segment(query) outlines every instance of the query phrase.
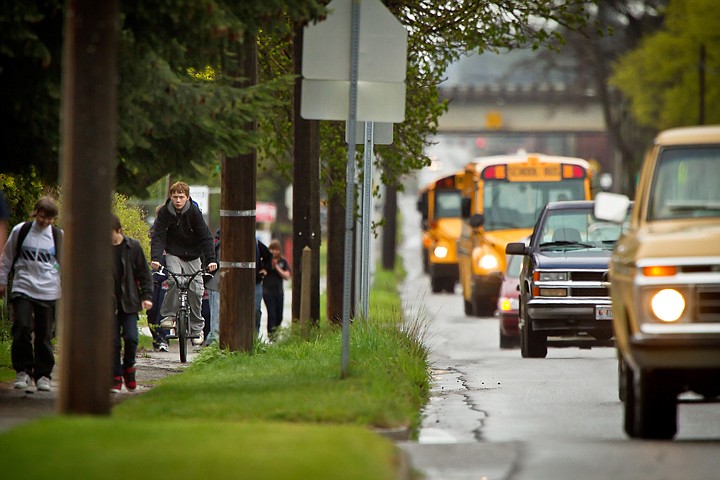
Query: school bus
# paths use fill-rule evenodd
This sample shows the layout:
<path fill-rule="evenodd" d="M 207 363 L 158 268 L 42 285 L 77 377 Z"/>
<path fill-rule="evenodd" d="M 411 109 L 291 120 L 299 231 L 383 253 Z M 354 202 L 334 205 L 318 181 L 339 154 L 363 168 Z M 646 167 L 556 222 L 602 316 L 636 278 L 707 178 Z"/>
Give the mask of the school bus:
<path fill-rule="evenodd" d="M 460 236 L 461 226 L 461 193 L 456 178 L 465 175 L 463 171 L 432 181 L 420 191 L 417 207 L 422 216 L 422 257 L 425 272 L 430 276 L 432 292 L 437 293 L 443 291 L 453 292 L 458 279 L 457 240 Z"/>
<path fill-rule="evenodd" d="M 554 156 L 520 151 L 516 154 L 478 158 L 466 165 L 462 181 L 462 225 L 458 248 L 459 281 L 462 287 L 465 314 L 475 316 L 489 316 L 494 314 L 503 271 L 506 267 L 505 246 L 511 242 L 517 242 L 530 235 L 540 210 L 550 201 L 591 199 L 591 172 L 589 163 L 581 158 Z"/>

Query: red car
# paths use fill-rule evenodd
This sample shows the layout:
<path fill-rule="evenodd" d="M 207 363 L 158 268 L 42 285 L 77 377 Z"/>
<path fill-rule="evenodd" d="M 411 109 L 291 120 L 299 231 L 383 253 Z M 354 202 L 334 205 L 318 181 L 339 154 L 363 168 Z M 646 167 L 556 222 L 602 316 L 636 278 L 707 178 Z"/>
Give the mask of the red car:
<path fill-rule="evenodd" d="M 518 312 L 519 302 L 519 276 L 522 264 L 523 255 L 508 255 L 508 261 L 506 269 L 503 275 L 502 282 L 500 288 L 496 313 L 500 320 L 499 327 L 500 349 L 506 349 L 513 348 L 519 346 Z"/>

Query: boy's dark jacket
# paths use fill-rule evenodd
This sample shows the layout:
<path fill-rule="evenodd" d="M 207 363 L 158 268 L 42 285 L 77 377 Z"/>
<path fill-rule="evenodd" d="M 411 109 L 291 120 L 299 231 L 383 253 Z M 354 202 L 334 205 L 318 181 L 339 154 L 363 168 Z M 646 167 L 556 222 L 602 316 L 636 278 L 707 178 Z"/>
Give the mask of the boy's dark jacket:
<path fill-rule="evenodd" d="M 120 245 L 121 251 L 121 260 L 123 268 L 123 277 L 120 284 L 121 290 L 121 295 L 120 304 L 124 312 L 129 313 L 140 312 L 142 309 L 141 301 L 146 300 L 152 301 L 153 291 L 153 283 L 149 267 L 141 246 L 138 240 L 126 236 Z"/>
<path fill-rule="evenodd" d="M 199 208 L 190 197 L 180 215 L 176 214 L 174 206 L 169 198 L 163 207 L 159 209 L 155 222 L 151 242 L 151 261 L 160 261 L 164 251 L 185 261 L 189 261 L 199 258 L 203 258 L 203 267 L 216 261 L 212 236 Z"/>

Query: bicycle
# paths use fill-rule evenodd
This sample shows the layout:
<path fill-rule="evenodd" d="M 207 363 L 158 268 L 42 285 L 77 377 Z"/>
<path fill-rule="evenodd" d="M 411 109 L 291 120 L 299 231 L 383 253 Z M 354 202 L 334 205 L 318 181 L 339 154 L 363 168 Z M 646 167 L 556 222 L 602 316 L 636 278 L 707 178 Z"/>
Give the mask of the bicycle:
<path fill-rule="evenodd" d="M 175 335 L 168 335 L 166 339 L 178 339 L 179 343 L 180 359 L 181 363 L 187 362 L 187 341 L 199 337 L 191 334 L 189 322 L 190 310 L 188 299 L 188 294 L 190 286 L 194 278 L 200 274 L 204 276 L 211 276 L 204 268 L 192 273 L 177 273 L 170 270 L 166 266 L 161 266 L 157 271 L 158 274 L 167 276 L 169 274 L 174 280 L 177 286 L 179 302 L 179 306 L 175 318 Z"/>

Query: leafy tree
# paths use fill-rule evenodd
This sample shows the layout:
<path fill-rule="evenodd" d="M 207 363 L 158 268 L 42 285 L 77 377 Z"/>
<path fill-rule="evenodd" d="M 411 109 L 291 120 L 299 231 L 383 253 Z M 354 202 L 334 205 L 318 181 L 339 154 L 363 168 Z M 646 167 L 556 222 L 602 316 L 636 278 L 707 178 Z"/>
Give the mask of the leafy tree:
<path fill-rule="evenodd" d="M 257 0 L 238 2 L 207 0 L 169 0 L 161 2 L 136 1 L 121 2 L 121 23 L 118 66 L 119 72 L 118 188 L 123 192 L 138 193 L 163 175 L 193 176 L 217 161 L 219 154 L 235 155 L 253 147 L 259 142 L 258 135 L 241 128 L 249 118 L 261 118 L 283 100 L 274 94 L 293 81 L 288 77 L 275 78 L 252 88 L 237 88 L 237 79 L 222 75 L 229 62 L 233 62 L 230 45 L 239 43 L 247 32 L 253 32 L 289 18 L 314 18 L 325 11 L 322 2 L 297 0 Z M 28 165 L 35 165 L 41 178 L 52 183 L 56 182 L 58 171 L 60 76 L 63 11 L 63 0 L 37 0 L 26 2 L 4 2 L 0 8 L 0 111 L 8 127 L 1 133 L 3 169 L 10 172 L 25 172 Z"/>
<path fill-rule="evenodd" d="M 662 25 L 664 9 L 667 0 L 598 0 L 596 9 L 590 11 L 592 21 L 578 29 L 561 28 L 559 32 L 564 41 L 555 44 L 553 48 L 540 52 L 531 61 L 542 65 L 546 72 L 560 72 L 574 78 L 574 88 L 581 92 L 587 89 L 595 93 L 602 106 L 606 128 L 612 143 L 619 153 L 625 174 L 617 182 L 621 189 L 632 193 L 633 186 L 632 181 L 642 158 L 642 153 L 652 132 L 636 123 L 628 114 L 626 104 L 620 92 L 609 82 L 613 65 L 622 55 L 636 47 L 642 38 L 654 32 Z"/>
<path fill-rule="evenodd" d="M 34 205 L 44 192 L 44 188 L 41 181 L 37 177 L 33 168 L 31 168 L 28 174 L 22 176 L 18 175 L 0 174 L 0 191 L 3 191 L 7 203 L 10 210 L 11 214 L 8 224 L 8 231 L 19 223 L 29 219 Z"/>
<path fill-rule="evenodd" d="M 125 235 L 137 239 L 140 243 L 149 262 L 150 256 L 150 231 L 149 226 L 145 220 L 146 212 L 141 208 L 130 203 L 128 197 L 120 194 L 115 193 L 112 199 L 112 210 L 119 218 Z"/>
<path fill-rule="evenodd" d="M 706 51 L 704 70 L 706 77 L 705 105 L 711 106 L 720 104 L 720 32 L 717 28 L 720 23 L 720 11 L 713 0 L 672 0 L 667 8 L 665 24 L 661 30 L 643 40 L 637 48 L 620 59 L 610 82 L 630 99 L 632 114 L 640 124 L 658 130 L 678 126 L 698 124 L 701 96 L 700 91 L 700 50 L 703 45 Z M 705 123 L 720 123 L 720 111 L 716 108 L 705 108 Z"/>

